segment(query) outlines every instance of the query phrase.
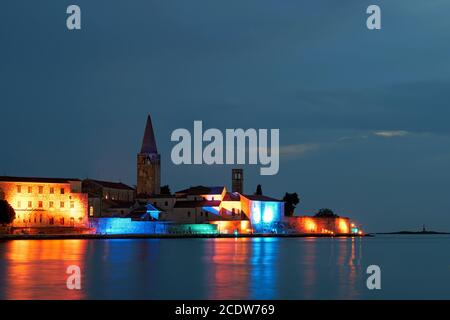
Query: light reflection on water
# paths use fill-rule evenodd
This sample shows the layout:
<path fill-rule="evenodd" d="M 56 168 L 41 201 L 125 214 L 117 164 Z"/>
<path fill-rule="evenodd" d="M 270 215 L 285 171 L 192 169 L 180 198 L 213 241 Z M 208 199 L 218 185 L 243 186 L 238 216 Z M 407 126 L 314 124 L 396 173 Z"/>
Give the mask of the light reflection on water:
<path fill-rule="evenodd" d="M 433 238 L 394 237 L 359 238 L 287 238 L 185 239 L 86 240 L 22 240 L 0 242 L 0 299 L 364 299 L 393 298 L 397 299 L 420 298 L 449 299 L 450 291 L 445 284 L 449 282 L 450 264 L 444 250 L 450 242 L 450 237 Z M 367 276 L 365 270 L 369 264 L 378 264 L 382 269 L 382 291 L 369 291 L 365 285 Z M 79 265 L 82 271 L 82 290 L 67 290 L 65 269 L 70 265 Z M 413 279 L 419 282 L 419 286 L 414 285 Z"/>

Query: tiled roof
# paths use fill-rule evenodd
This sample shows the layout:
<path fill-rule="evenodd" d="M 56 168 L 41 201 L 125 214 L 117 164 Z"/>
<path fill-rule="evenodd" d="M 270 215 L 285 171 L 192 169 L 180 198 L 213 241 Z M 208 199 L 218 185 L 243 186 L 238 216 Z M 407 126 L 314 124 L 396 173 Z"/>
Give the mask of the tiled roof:
<path fill-rule="evenodd" d="M 241 195 L 248 199 L 254 201 L 260 201 L 277 202 L 284 202 L 281 200 L 277 199 L 262 195 Z"/>
<path fill-rule="evenodd" d="M 214 186 L 210 187 L 202 186 L 194 186 L 196 187 L 192 187 L 176 192 L 176 194 L 180 194 L 197 195 L 216 194 L 221 194 L 223 190 L 226 187 L 222 186 Z"/>
<path fill-rule="evenodd" d="M 7 182 L 20 182 L 41 183 L 68 183 L 71 181 L 80 181 L 80 179 L 74 178 L 58 178 L 38 177 L 22 177 L 4 176 L 0 176 L 0 181 Z"/>
<path fill-rule="evenodd" d="M 223 198 L 223 201 L 240 201 L 240 194 L 236 192 L 234 193 L 227 192 Z"/>
<path fill-rule="evenodd" d="M 149 114 L 148 116 L 146 126 L 143 139 L 140 153 L 143 154 L 157 154 L 156 140 L 155 137 L 154 133 L 151 118 Z"/>
<path fill-rule="evenodd" d="M 114 189 L 133 190 L 134 190 L 133 188 L 121 182 L 113 182 L 97 180 L 89 179 L 87 179 L 83 181 L 92 182 L 93 182 L 102 186 L 102 187 Z"/>
<path fill-rule="evenodd" d="M 208 206 L 211 207 L 215 207 L 219 206 L 221 202 L 217 200 L 213 200 L 215 201 L 177 201 L 174 206 L 174 208 L 192 208 Z"/>

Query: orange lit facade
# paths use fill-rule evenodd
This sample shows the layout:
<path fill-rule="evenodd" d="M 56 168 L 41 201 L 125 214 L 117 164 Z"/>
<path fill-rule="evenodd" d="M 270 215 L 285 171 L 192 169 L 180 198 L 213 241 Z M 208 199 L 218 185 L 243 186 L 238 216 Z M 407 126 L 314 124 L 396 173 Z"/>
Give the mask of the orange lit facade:
<path fill-rule="evenodd" d="M 288 229 L 291 231 L 299 233 L 316 234 L 348 234 L 352 233 L 352 225 L 349 218 L 343 217 L 324 217 L 302 216 L 297 217 L 284 217 L 284 221 Z"/>
<path fill-rule="evenodd" d="M 252 233 L 252 229 L 249 220 L 230 220 L 226 221 L 213 221 L 209 222 L 212 224 L 216 224 L 218 226 L 217 230 L 219 234 L 248 234 Z"/>
<path fill-rule="evenodd" d="M 16 217 L 12 224 L 13 227 L 84 227 L 88 226 L 88 198 L 87 194 L 81 192 L 81 181 L 77 179 L 37 178 L 9 177 L 0 177 L 0 193 L 4 198 L 14 209 L 16 213 Z"/>

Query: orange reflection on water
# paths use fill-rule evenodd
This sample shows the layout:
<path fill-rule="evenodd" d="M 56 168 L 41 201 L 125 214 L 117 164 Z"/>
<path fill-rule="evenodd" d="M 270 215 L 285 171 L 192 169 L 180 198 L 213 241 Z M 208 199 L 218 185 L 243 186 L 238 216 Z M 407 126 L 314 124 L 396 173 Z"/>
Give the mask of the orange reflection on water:
<path fill-rule="evenodd" d="M 244 238 L 228 239 L 215 239 L 210 243 L 212 246 L 212 258 L 213 264 L 210 275 L 211 275 L 210 283 L 213 284 L 209 293 L 209 299 L 223 299 L 240 298 L 248 297 L 248 289 L 246 285 L 249 281 L 251 271 L 248 265 L 249 259 L 249 243 L 252 239 Z"/>
<path fill-rule="evenodd" d="M 21 300 L 26 299 L 81 299 L 85 297 L 83 288 L 84 282 L 84 263 L 86 244 L 86 240 L 15 240 L 8 241 L 1 246 L 0 257 L 2 261 L 4 273 L 0 277 L 5 285 L 2 294 L 4 299 L 17 299 Z M 66 282 L 69 275 L 65 273 L 69 265 L 76 265 L 80 267 L 81 271 L 81 290 L 68 290 Z"/>

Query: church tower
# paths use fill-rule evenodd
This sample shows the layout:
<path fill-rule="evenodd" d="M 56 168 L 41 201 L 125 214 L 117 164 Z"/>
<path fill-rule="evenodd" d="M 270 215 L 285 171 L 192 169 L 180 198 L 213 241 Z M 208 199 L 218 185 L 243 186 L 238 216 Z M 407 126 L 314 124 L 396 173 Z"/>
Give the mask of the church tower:
<path fill-rule="evenodd" d="M 232 169 L 232 192 L 237 192 L 241 194 L 243 194 L 244 178 L 243 173 L 243 169 Z"/>
<path fill-rule="evenodd" d="M 160 194 L 160 156 L 157 151 L 155 136 L 154 135 L 152 123 L 150 115 L 149 114 L 147 121 L 140 153 L 137 156 L 137 184 L 136 193 L 138 198 L 147 197 L 153 194 Z"/>

